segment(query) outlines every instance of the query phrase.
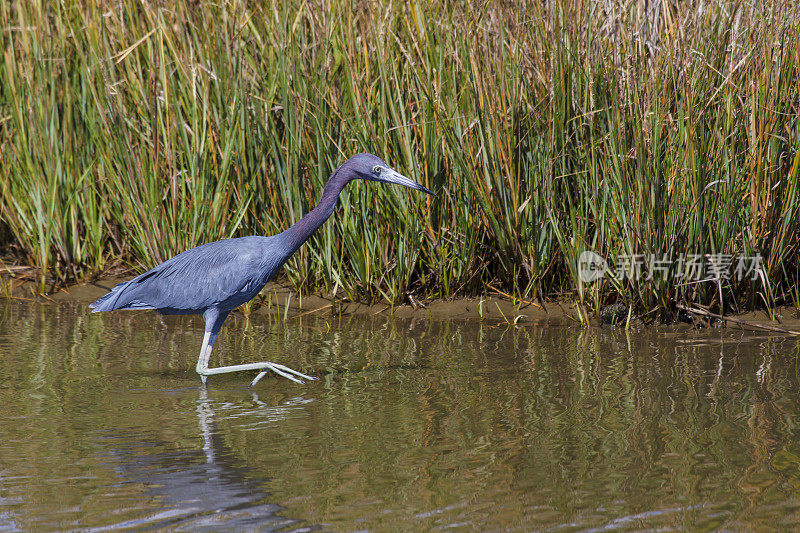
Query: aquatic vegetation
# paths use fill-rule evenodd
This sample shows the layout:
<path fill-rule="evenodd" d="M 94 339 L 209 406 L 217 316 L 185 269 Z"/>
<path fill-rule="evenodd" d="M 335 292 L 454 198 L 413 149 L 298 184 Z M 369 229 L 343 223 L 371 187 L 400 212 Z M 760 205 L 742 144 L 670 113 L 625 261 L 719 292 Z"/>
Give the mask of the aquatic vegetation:
<path fill-rule="evenodd" d="M 523 299 L 567 293 L 577 297 L 581 319 L 618 300 L 644 313 L 669 312 L 677 300 L 721 307 L 799 303 L 796 289 L 800 267 L 798 228 L 800 142 L 800 6 L 789 1 L 706 3 L 581 2 L 521 3 L 390 2 L 379 5 L 340 1 L 316 5 L 306 2 L 103 2 L 85 1 L 3 3 L 0 8 L 3 61 L 0 67 L 0 243 L 43 273 L 60 282 L 81 278 L 123 261 L 143 269 L 198 243 L 234 236 L 282 232 L 313 206 L 330 171 L 354 152 L 376 152 L 409 177 L 441 193 L 438 198 L 413 203 L 396 191 L 355 185 L 331 221 L 287 264 L 288 281 L 297 289 L 362 300 L 405 301 L 409 293 L 436 298 L 481 293 L 490 284 Z M 614 264 L 621 257 L 671 257 L 690 254 L 763 257 L 755 275 L 697 282 L 686 279 L 685 265 L 672 260 L 661 277 L 644 276 L 583 282 L 579 272 L 580 254 L 590 249 Z"/>

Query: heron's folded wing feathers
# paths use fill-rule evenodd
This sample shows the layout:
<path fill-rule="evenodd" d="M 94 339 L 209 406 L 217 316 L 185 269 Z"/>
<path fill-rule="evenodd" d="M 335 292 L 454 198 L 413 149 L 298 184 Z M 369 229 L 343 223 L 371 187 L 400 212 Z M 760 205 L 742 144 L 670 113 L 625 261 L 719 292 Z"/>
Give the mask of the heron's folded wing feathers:
<path fill-rule="evenodd" d="M 263 285 L 265 264 L 263 250 L 253 238 L 242 238 L 212 242 L 186 251 L 164 262 L 130 281 L 119 284 L 109 293 L 91 305 L 95 312 L 117 309 L 165 309 L 179 311 L 201 310 L 235 298 L 240 294 L 249 293 Z"/>

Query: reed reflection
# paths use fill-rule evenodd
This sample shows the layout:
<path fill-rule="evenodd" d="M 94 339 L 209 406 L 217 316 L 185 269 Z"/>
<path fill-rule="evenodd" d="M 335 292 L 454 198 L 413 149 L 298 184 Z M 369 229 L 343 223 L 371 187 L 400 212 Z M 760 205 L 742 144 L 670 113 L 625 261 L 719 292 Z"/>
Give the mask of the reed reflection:
<path fill-rule="evenodd" d="M 213 380 L 207 396 L 200 395 L 192 371 L 197 323 L 179 317 L 166 334 L 133 315 L 100 321 L 88 320 L 80 309 L 61 306 L 19 305 L 0 307 L 0 399 L 5 407 L 0 423 L 4 497 L 1 510 L 30 529 L 52 529 L 63 523 L 91 527 L 148 519 L 204 525 L 212 514 L 218 519 L 245 520 L 238 510 L 247 509 L 265 520 L 290 520 L 337 529 L 400 527 L 423 529 L 463 524 L 492 529 L 520 523 L 533 530 L 552 527 L 731 528 L 796 527 L 800 483 L 798 343 L 793 339 L 734 331 L 652 330 L 627 334 L 618 328 L 516 327 L 487 323 L 353 317 L 283 320 L 279 317 L 231 321 L 236 334 L 220 338 L 218 355 L 229 365 L 267 355 L 298 369 L 314 369 L 323 379 L 308 388 L 266 379 L 251 397 L 242 378 L 234 376 Z M 226 510 L 215 513 L 197 502 L 208 496 Z M 159 514 L 174 509 L 176 517 Z"/>

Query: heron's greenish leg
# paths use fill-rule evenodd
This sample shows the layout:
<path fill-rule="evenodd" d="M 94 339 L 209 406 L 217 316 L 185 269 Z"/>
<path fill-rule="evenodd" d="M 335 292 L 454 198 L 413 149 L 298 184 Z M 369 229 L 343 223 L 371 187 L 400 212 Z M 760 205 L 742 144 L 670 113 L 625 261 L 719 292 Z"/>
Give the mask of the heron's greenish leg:
<path fill-rule="evenodd" d="M 202 383 L 206 384 L 208 376 L 218 374 L 250 370 L 262 370 L 255 379 L 251 382 L 250 386 L 256 384 L 268 371 L 272 371 L 281 376 L 299 383 L 304 383 L 297 377 L 309 380 L 315 380 L 316 378 L 303 374 L 283 365 L 270 362 L 264 362 L 227 366 L 215 368 L 207 368 L 213 346 L 223 323 L 229 312 L 220 312 L 214 309 L 210 309 L 203 314 L 206 324 L 205 333 L 196 369 L 197 373 L 200 374 Z"/>
<path fill-rule="evenodd" d="M 205 323 L 205 332 L 200 352 L 196 369 L 197 373 L 200 374 L 202 383 L 206 385 L 208 373 L 208 364 L 213 346 L 223 324 L 229 313 L 229 311 L 220 312 L 217 308 L 209 308 L 203 315 Z"/>
<path fill-rule="evenodd" d="M 209 344 L 210 332 L 206 330 L 203 340 L 196 368 L 196 372 L 200 374 L 202 383 L 205 385 L 207 381 L 207 376 L 202 373 L 207 367 L 208 360 L 210 356 L 211 348 Z"/>

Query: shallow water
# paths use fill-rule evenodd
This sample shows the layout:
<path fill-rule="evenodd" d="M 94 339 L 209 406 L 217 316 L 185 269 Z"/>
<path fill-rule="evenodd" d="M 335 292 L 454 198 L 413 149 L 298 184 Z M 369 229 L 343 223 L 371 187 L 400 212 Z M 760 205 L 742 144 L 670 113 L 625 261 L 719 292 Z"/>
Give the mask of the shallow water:
<path fill-rule="evenodd" d="M 320 376 L 321 380 L 304 386 L 270 376 L 248 392 L 249 373 L 215 377 L 205 391 L 193 371 L 203 326 L 196 317 L 159 317 L 149 313 L 89 314 L 83 305 L 0 301 L 0 530 L 58 530 L 118 527 L 199 530 L 366 530 L 458 528 L 488 530 L 716 529 L 784 529 L 800 527 L 800 462 L 797 339 L 736 331 L 653 330 L 629 334 L 617 329 L 509 327 L 493 323 L 393 320 L 382 317 L 229 320 L 211 358 L 214 365 L 271 359 Z"/>

